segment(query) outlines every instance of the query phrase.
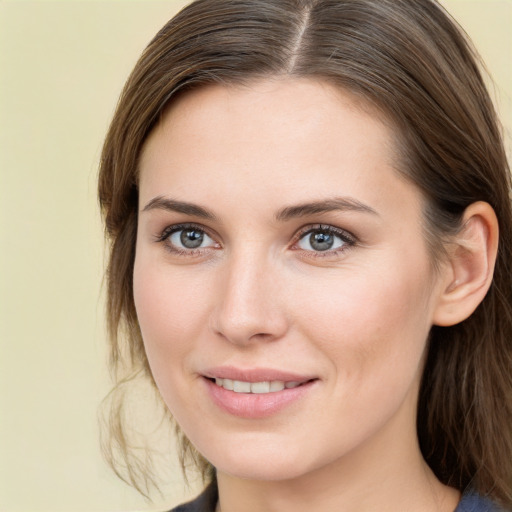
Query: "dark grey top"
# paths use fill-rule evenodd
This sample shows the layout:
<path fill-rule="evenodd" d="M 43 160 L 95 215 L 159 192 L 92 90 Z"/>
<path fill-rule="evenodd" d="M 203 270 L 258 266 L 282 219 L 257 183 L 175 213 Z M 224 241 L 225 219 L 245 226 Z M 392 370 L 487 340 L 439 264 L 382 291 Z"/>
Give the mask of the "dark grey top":
<path fill-rule="evenodd" d="M 196 499 L 192 501 L 174 508 L 170 512 L 215 512 L 215 510 L 218 498 L 218 493 L 216 481 L 214 480 Z"/>
<path fill-rule="evenodd" d="M 213 482 L 194 500 L 188 503 L 180 505 L 168 512 L 215 512 L 215 508 L 217 503 L 218 497 L 217 487 L 215 482 Z M 471 491 L 465 491 L 459 504 L 454 512 L 507 512 L 488 500 Z"/>
<path fill-rule="evenodd" d="M 454 512 L 507 512 L 489 500 L 480 496 L 472 491 L 466 491 L 463 495 L 461 500 L 459 504 Z"/>

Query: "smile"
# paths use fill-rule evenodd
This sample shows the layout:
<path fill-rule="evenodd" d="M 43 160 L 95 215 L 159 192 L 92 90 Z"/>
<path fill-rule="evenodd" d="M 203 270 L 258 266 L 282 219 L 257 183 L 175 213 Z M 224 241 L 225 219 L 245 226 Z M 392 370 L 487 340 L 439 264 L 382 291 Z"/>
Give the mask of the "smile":
<path fill-rule="evenodd" d="M 244 393 L 261 394 L 272 393 L 282 391 L 285 389 L 291 389 L 299 386 L 303 383 L 296 381 L 291 381 L 287 382 L 278 380 L 272 381 L 251 382 L 238 380 L 216 378 L 215 381 L 216 385 L 229 391 L 233 391 L 236 393 Z"/>
<path fill-rule="evenodd" d="M 263 369 L 241 370 L 230 368 L 218 368 L 206 372 L 202 376 L 208 393 L 213 403 L 225 413 L 242 418 L 255 420 L 267 418 L 276 414 L 293 404 L 297 404 L 311 395 L 321 382 L 318 378 L 274 370 Z"/>

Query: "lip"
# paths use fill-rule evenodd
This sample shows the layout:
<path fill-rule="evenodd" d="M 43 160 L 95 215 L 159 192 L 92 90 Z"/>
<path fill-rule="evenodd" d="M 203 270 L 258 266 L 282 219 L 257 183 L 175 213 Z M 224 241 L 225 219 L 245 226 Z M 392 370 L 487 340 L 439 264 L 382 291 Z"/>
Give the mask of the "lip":
<path fill-rule="evenodd" d="M 208 393 L 214 404 L 223 411 L 234 416 L 247 419 L 263 419 L 277 414 L 284 409 L 297 403 L 308 395 L 313 389 L 318 381 L 317 378 L 279 370 L 258 368 L 259 369 L 239 369 L 231 367 L 220 367 L 210 369 L 202 373 L 203 379 Z M 253 382 L 272 381 L 301 382 L 300 386 L 279 391 L 261 394 L 245 393 L 239 393 L 225 389 L 214 382 L 215 378 L 238 380 Z"/>
<path fill-rule="evenodd" d="M 237 380 L 251 382 L 275 381 L 294 382 L 299 382 L 303 383 L 315 379 L 315 376 L 311 376 L 284 371 L 276 369 L 264 368 L 243 369 L 227 366 L 210 368 L 202 372 L 202 376 L 212 379 L 216 378 Z"/>

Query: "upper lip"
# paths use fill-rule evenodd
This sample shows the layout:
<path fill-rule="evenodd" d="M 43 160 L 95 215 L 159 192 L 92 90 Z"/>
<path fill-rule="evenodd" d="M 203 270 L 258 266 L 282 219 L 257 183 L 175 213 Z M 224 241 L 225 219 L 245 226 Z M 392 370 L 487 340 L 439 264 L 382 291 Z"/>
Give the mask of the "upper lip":
<path fill-rule="evenodd" d="M 249 368 L 245 369 L 227 366 L 221 366 L 208 369 L 202 372 L 202 375 L 208 378 L 230 379 L 239 381 L 252 382 L 278 381 L 289 382 L 306 382 L 315 378 L 315 377 L 282 370 L 267 368 Z"/>

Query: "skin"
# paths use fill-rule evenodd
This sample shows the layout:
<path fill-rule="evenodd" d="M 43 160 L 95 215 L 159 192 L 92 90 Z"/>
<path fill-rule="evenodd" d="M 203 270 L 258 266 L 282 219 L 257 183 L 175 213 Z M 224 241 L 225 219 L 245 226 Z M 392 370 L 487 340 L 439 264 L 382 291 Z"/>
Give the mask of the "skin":
<path fill-rule="evenodd" d="M 222 511 L 380 510 L 454 511 L 460 494 L 442 485 L 426 466 L 419 449 L 415 430 L 417 399 L 428 334 L 455 274 L 446 264 L 435 274 L 422 230 L 422 196 L 416 187 L 402 178 L 394 168 L 393 131 L 367 108 L 362 109 L 350 96 L 326 84 L 300 78 L 257 82 L 248 87 L 209 86 L 185 95 L 175 102 L 146 142 L 140 162 L 140 208 L 134 276 L 134 297 L 149 363 L 162 397 L 191 442 L 217 469 Z M 219 408 L 207 392 L 203 373 L 207 368 L 226 365 L 244 369 L 266 367 L 315 377 L 315 382 L 300 399 L 266 418 L 238 418 Z M 365 208 L 335 210 L 277 219 L 275 214 L 290 206 L 335 199 L 349 198 Z M 335 235 L 337 250 L 315 251 L 304 233 L 321 225 L 351 233 L 344 241 Z M 180 247 L 180 232 L 169 237 L 167 227 L 190 223 L 208 235 L 198 251 Z M 162 197 L 198 205 L 215 216 L 207 219 L 193 211 L 179 212 L 155 205 L 154 199 Z"/>

